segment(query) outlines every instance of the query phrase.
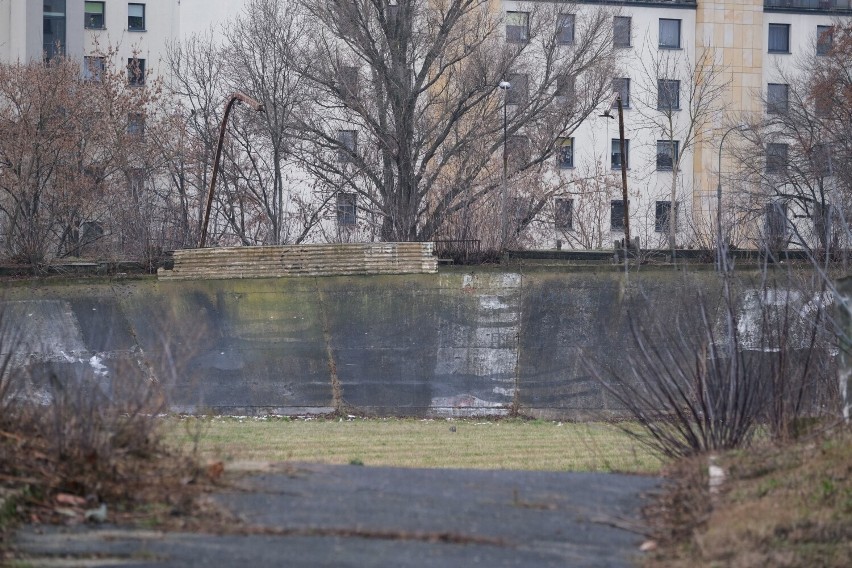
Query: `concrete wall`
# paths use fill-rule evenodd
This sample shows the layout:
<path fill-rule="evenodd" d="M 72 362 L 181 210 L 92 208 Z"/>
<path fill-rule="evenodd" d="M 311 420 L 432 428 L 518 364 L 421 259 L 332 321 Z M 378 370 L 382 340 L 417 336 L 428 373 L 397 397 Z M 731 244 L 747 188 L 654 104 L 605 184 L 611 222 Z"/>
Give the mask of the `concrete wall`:
<path fill-rule="evenodd" d="M 506 271 L 458 268 L 430 275 L 315 277 L 245 280 L 157 281 L 153 279 L 7 286 L 3 303 L 4 318 L 22 333 L 23 348 L 18 350 L 17 364 L 29 366 L 41 376 L 50 371 L 101 380 L 120 373 L 143 380 L 149 374 L 169 386 L 172 409 L 187 411 L 206 409 L 230 414 L 327 412 L 336 409 L 383 415 L 441 416 L 475 414 L 506 414 L 514 407 L 525 414 L 576 419 L 619 412 L 583 363 L 625 369 L 630 313 L 642 321 L 650 308 L 666 317 L 689 314 L 698 289 L 714 302 L 719 289 L 712 271 L 687 276 L 671 269 L 634 273 L 628 278 L 611 267 L 586 271 Z"/>

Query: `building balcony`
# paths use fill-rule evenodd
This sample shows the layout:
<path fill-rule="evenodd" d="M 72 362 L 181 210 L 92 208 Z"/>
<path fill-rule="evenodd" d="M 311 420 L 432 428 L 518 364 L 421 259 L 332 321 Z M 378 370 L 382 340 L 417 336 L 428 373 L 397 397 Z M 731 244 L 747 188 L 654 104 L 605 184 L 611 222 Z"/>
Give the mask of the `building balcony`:
<path fill-rule="evenodd" d="M 841 13 L 852 13 L 852 0 L 764 0 L 764 9 L 767 11 L 820 12 Z"/>

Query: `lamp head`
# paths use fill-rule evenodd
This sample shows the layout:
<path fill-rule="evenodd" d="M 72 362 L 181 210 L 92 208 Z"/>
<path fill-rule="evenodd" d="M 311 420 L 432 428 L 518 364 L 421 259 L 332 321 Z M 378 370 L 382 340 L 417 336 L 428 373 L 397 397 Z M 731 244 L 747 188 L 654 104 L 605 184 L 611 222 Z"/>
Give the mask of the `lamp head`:
<path fill-rule="evenodd" d="M 502 89 L 510 89 L 511 87 L 511 83 L 507 81 L 501 81 L 498 85 L 499 88 Z"/>

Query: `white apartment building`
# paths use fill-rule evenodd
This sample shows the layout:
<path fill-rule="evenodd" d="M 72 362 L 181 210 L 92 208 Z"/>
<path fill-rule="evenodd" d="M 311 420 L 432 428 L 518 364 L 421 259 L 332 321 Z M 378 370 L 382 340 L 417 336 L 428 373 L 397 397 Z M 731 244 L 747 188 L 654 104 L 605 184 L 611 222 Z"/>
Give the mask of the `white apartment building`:
<path fill-rule="evenodd" d="M 0 0 L 0 62 L 30 61 L 61 54 L 79 59 L 85 73 L 97 68 L 104 53 L 114 53 L 114 64 L 117 70 L 127 65 L 130 60 L 137 58 L 139 70 L 156 74 L 167 43 L 180 38 L 179 14 L 180 0 L 150 0 L 131 2 L 120 0 Z"/>

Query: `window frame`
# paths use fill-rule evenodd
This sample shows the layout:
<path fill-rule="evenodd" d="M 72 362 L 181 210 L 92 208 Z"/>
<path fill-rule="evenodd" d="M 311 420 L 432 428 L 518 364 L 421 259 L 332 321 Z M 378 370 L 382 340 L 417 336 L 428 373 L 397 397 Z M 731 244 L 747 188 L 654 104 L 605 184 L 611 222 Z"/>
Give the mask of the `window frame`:
<path fill-rule="evenodd" d="M 616 170 L 621 170 L 621 157 L 619 161 L 616 165 L 615 158 L 616 155 L 621 156 L 620 149 L 620 138 L 613 138 L 611 141 L 611 169 Z M 630 169 L 629 159 L 630 151 L 630 139 L 626 138 L 624 139 L 625 145 L 626 160 L 625 164 L 627 169 Z"/>
<path fill-rule="evenodd" d="M 663 18 L 659 18 L 659 26 L 658 49 L 682 49 L 682 19 Z M 668 44 L 664 44 L 663 41 L 664 36 L 663 29 L 664 22 L 676 22 L 677 28 L 677 41 L 676 45 Z"/>
<path fill-rule="evenodd" d="M 612 91 L 621 94 L 622 106 L 625 109 L 630 109 L 631 81 L 630 77 L 617 77 L 612 79 Z M 627 88 L 624 90 L 616 87 L 616 81 L 623 81 L 623 85 Z M 617 102 L 613 101 L 611 108 L 617 108 Z M 626 89 L 626 98 L 625 95 L 625 91 Z"/>
<path fill-rule="evenodd" d="M 106 24 L 105 15 L 105 1 L 84 1 L 84 29 L 97 30 L 102 30 L 106 29 L 105 22 Z M 99 4 L 101 10 L 99 14 L 93 13 L 97 16 L 100 16 L 101 21 L 99 25 L 90 25 L 92 18 L 89 14 L 94 14 L 86 10 L 93 4 Z"/>
<path fill-rule="evenodd" d="M 554 226 L 556 230 L 565 231 L 571 231 L 574 229 L 573 224 L 573 219 L 574 199 L 572 198 L 556 197 L 554 201 Z"/>
<path fill-rule="evenodd" d="M 530 36 L 530 28 L 529 21 L 530 13 L 525 11 L 506 11 L 505 20 L 506 43 L 520 43 L 525 44 L 529 42 Z M 510 23 L 510 19 L 516 18 L 521 19 L 520 23 Z"/>
<path fill-rule="evenodd" d="M 337 161 L 340 163 L 350 163 L 354 162 L 354 155 L 357 155 L 358 149 L 358 131 L 353 129 L 338 129 L 336 139 L 338 144 L 337 153 Z"/>
<path fill-rule="evenodd" d="M 766 148 L 766 154 L 765 173 L 769 175 L 783 175 L 787 173 L 789 156 L 789 145 L 785 143 L 767 143 Z"/>
<path fill-rule="evenodd" d="M 104 72 L 106 68 L 106 58 L 102 56 L 92 55 L 90 56 L 84 56 L 83 67 L 83 77 L 85 81 L 100 82 Z M 93 62 L 97 62 L 97 65 L 92 65 Z"/>
<path fill-rule="evenodd" d="M 573 169 L 575 168 L 574 150 L 574 137 L 561 137 L 557 139 L 557 164 L 560 170 Z M 565 160 L 567 152 L 566 148 L 570 150 L 570 155 L 569 159 Z"/>
<path fill-rule="evenodd" d="M 525 73 L 512 73 L 508 75 L 507 80 L 511 86 L 506 91 L 506 97 L 505 101 L 507 105 L 515 105 L 522 106 L 527 104 L 529 100 L 529 75 Z"/>
<path fill-rule="evenodd" d="M 767 52 L 774 54 L 791 54 L 791 25 L 782 23 L 769 23 L 767 31 Z M 784 32 L 785 44 L 783 49 L 773 48 L 773 29 L 778 30 L 783 30 Z"/>
<path fill-rule="evenodd" d="M 679 155 L 679 140 L 657 140 L 656 165 L 656 171 L 673 171 L 678 161 Z M 661 156 L 665 156 L 671 162 L 667 166 L 664 161 L 661 163 Z M 669 155 L 673 144 L 674 155 Z M 664 150 L 661 152 L 661 148 Z"/>
<path fill-rule="evenodd" d="M 630 48 L 632 47 L 632 16 L 613 16 L 613 47 L 621 49 Z M 626 21 L 626 32 L 627 34 L 625 43 L 619 41 L 618 27 L 615 23 L 619 21 Z"/>
<path fill-rule="evenodd" d="M 576 95 L 576 75 L 557 75 L 555 97 L 574 98 Z"/>
<path fill-rule="evenodd" d="M 766 106 L 766 114 L 787 114 L 789 107 L 789 84 L 771 83 L 767 83 Z M 783 91 L 783 97 L 778 97 Z"/>
<path fill-rule="evenodd" d="M 681 110 L 680 103 L 680 80 L 664 79 L 658 79 L 657 110 L 664 111 L 672 111 Z M 677 87 L 674 90 L 674 101 L 667 101 L 672 93 L 672 87 Z M 673 102 L 674 104 L 667 105 L 663 104 L 666 102 Z"/>
<path fill-rule="evenodd" d="M 558 45 L 566 46 L 567 45 L 575 45 L 576 15 L 573 13 L 559 13 L 557 16 L 556 41 Z M 564 24 L 570 20 L 570 38 L 566 37 L 565 30 L 569 28 Z"/>
<path fill-rule="evenodd" d="M 816 56 L 829 56 L 832 48 L 833 48 L 834 38 L 834 25 L 817 25 L 816 48 Z"/>
<path fill-rule="evenodd" d="M 145 136 L 146 118 L 143 112 L 132 112 L 128 114 L 127 135 L 136 138 L 142 138 Z"/>
<path fill-rule="evenodd" d="M 511 172 L 516 172 L 521 170 L 523 165 L 525 165 L 529 160 L 531 149 L 531 142 L 529 136 L 522 134 L 516 134 L 508 136 L 506 150 L 508 166 Z M 517 155 L 520 149 L 521 154 Z"/>
<path fill-rule="evenodd" d="M 136 32 L 146 32 L 146 4 L 142 3 L 128 3 L 127 26 L 127 31 Z M 139 16 L 131 15 L 131 7 L 141 7 L 142 12 L 141 21 L 141 27 L 137 24 L 132 24 L 133 20 L 138 20 Z"/>
<path fill-rule="evenodd" d="M 624 215 L 625 217 L 625 204 L 623 199 L 610 199 L 610 231 L 612 232 L 624 230 L 625 222 Z"/>
<path fill-rule="evenodd" d="M 128 76 L 128 85 L 132 87 L 144 87 L 146 83 L 146 59 L 137 57 L 128 58 L 127 68 Z"/>
<path fill-rule="evenodd" d="M 670 227 L 672 208 L 670 200 L 656 200 L 655 205 L 655 233 L 669 234 Z M 675 202 L 674 209 L 674 216 L 675 230 L 677 230 L 677 226 L 678 202 Z"/>
<path fill-rule="evenodd" d="M 349 228 L 357 226 L 357 193 L 353 192 L 338 192 L 336 195 L 335 207 L 337 227 L 342 227 Z"/>

